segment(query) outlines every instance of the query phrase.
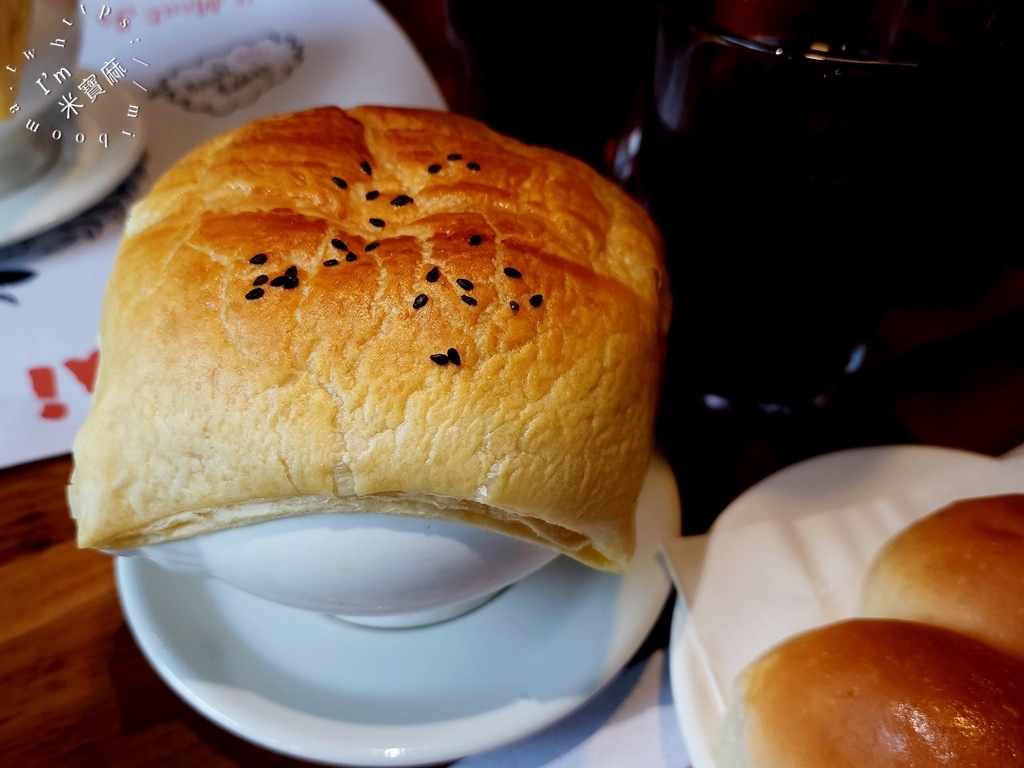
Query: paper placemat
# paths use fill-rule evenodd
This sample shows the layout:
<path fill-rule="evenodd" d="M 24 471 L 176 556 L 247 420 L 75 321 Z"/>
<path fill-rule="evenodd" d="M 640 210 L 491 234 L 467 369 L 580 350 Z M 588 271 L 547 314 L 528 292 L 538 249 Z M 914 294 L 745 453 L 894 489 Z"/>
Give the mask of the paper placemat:
<path fill-rule="evenodd" d="M 665 542 L 664 555 L 682 596 L 675 610 L 669 654 L 675 707 L 694 768 L 715 768 L 714 744 L 732 693 L 733 682 L 742 669 L 770 647 L 805 630 L 859 614 L 859 598 L 864 576 L 877 553 L 891 537 L 914 521 L 958 499 L 1006 493 L 1024 493 L 1024 451 L 1013 451 L 1000 459 L 967 452 L 927 446 L 884 446 L 838 452 L 812 459 L 777 473 L 735 500 L 707 535 Z"/>
<path fill-rule="evenodd" d="M 144 164 L 109 197 L 91 202 L 85 212 L 46 233 L 0 247 L 0 437 L 0 468 L 68 452 L 88 409 L 98 359 L 96 339 L 102 297 L 128 207 L 173 162 L 206 139 L 261 116 L 330 104 L 346 107 L 367 103 L 445 108 L 442 94 L 405 34 L 381 7 L 369 0 L 140 0 L 128 5 L 80 4 L 67 21 L 81 32 L 80 66 L 57 78 L 80 107 L 78 117 L 93 114 L 119 91 L 133 111 L 86 129 L 79 123 L 44 125 L 35 130 L 45 137 L 59 132 L 62 154 L 90 150 L 95 163 L 113 162 L 115 153 L 133 150 L 134 119 L 147 126 Z M 55 215 L 82 187 L 57 179 L 53 194 L 38 203 Z M 0 200 L 0 221 L 34 213 L 10 198 Z M 87 92 L 89 73 L 102 92 L 92 103 Z M 42 83 L 53 83 L 53 72 Z"/>

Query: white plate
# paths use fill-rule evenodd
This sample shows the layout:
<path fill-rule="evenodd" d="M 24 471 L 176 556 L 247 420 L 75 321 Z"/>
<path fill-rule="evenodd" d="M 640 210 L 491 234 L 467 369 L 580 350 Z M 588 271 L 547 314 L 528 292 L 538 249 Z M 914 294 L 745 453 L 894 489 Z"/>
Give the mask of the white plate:
<path fill-rule="evenodd" d="M 110 135 L 113 126 L 119 127 L 129 105 L 129 96 L 124 89 L 112 88 L 79 113 L 71 127 L 64 130 L 59 140 L 60 154 L 55 164 L 39 179 L 16 192 L 0 198 L 0 247 L 26 239 L 69 220 L 103 198 L 119 185 L 140 160 L 146 145 L 146 123 L 141 114 L 131 122 L 133 137 Z M 57 118 L 45 122 L 60 124 L 59 106 L 53 105 L 49 111 L 57 113 Z M 106 147 L 97 139 L 103 133 L 109 134 Z M 75 133 L 84 137 L 81 143 L 74 141 Z"/>
<path fill-rule="evenodd" d="M 989 457 L 962 451 L 925 446 L 888 446 L 846 450 L 814 458 L 789 467 L 767 478 L 738 497 L 714 523 L 710 536 L 744 526 L 861 504 L 975 470 L 985 471 L 1000 462 Z M 709 673 L 708 662 L 695 635 L 686 604 L 680 599 L 674 611 L 669 652 L 670 677 L 677 714 L 694 768 L 715 768 L 714 746 L 722 725 L 724 701 Z M 729 613 L 737 636 L 756 634 L 760 630 L 741 606 L 719 606 L 723 613 Z M 764 581 L 766 575 L 736 562 L 743 579 Z M 866 572 L 870 560 L 865 558 L 861 564 Z M 933 510 L 920 508 L 921 515 Z M 837 614 L 828 619 L 844 618 Z"/>
<path fill-rule="evenodd" d="M 331 764 L 409 766 L 444 762 L 502 745 L 547 726 L 582 705 L 626 664 L 652 629 L 671 591 L 671 583 L 656 554 L 661 540 L 679 534 L 679 500 L 672 472 L 662 457 L 654 458 L 638 505 L 638 549 L 631 568 L 622 576 L 596 571 L 562 556 L 475 611 L 442 624 L 407 630 L 369 629 L 323 615 L 269 603 L 215 580 L 174 573 L 137 558 L 117 558 L 116 575 L 122 606 L 130 628 L 148 660 L 169 686 L 203 715 L 245 739 L 289 756 Z"/>

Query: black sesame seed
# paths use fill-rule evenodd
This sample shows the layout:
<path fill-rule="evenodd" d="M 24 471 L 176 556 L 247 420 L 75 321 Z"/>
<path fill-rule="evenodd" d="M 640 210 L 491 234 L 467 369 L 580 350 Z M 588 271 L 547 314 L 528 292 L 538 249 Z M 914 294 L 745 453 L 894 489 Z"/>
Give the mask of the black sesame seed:
<path fill-rule="evenodd" d="M 270 282 L 270 286 L 275 287 L 281 287 L 287 289 L 292 289 L 298 286 L 299 282 L 298 277 L 286 274 L 273 278 Z"/>
<path fill-rule="evenodd" d="M 447 356 L 452 363 L 458 366 L 461 365 L 461 358 L 459 352 L 454 348 L 449 348 L 447 352 Z"/>
<path fill-rule="evenodd" d="M 480 171 L 480 165 L 474 162 L 469 162 L 466 167 L 470 170 L 473 171 Z"/>
<path fill-rule="evenodd" d="M 371 167 L 368 162 L 364 161 L 360 163 L 360 167 L 363 172 L 368 175 L 372 175 L 372 171 Z"/>
<path fill-rule="evenodd" d="M 430 359 L 437 364 L 443 366 L 449 364 L 449 359 L 447 355 L 438 353 L 430 355 Z"/>
<path fill-rule="evenodd" d="M 385 220 L 378 218 L 371 218 L 367 221 L 373 226 L 379 228 L 383 228 L 385 225 Z"/>
<path fill-rule="evenodd" d="M 402 194 L 397 196 L 390 201 L 391 206 L 400 207 L 408 204 L 414 202 L 413 198 L 407 195 Z"/>
<path fill-rule="evenodd" d="M 468 305 L 473 306 L 477 305 L 477 300 L 474 298 L 467 295 L 461 295 L 461 300 Z"/>
<path fill-rule="evenodd" d="M 253 300 L 261 298 L 264 294 L 264 290 L 261 288 L 255 288 L 246 293 L 246 299 Z"/>
<path fill-rule="evenodd" d="M 340 188 L 343 189 L 347 188 L 347 182 L 343 179 L 336 176 L 332 178 L 333 182 Z"/>
<path fill-rule="evenodd" d="M 427 282 L 434 283 L 439 277 L 439 270 L 437 266 L 435 266 L 427 273 L 426 278 Z"/>
<path fill-rule="evenodd" d="M 331 243 L 334 248 L 341 250 L 348 250 L 347 244 L 343 241 L 339 239 L 335 238 Z"/>
<path fill-rule="evenodd" d="M 516 311 L 519 309 L 519 304 L 515 301 L 514 300 L 509 302 L 509 307 L 510 305 L 511 310 Z"/>
<path fill-rule="evenodd" d="M 365 194 L 366 200 L 371 201 L 376 199 L 380 195 L 379 191 L 371 191 Z"/>
<path fill-rule="evenodd" d="M 483 240 L 482 236 L 478 235 L 473 235 L 469 240 L 469 244 L 472 246 L 477 246 L 481 244 Z"/>
<path fill-rule="evenodd" d="M 285 275 L 291 278 L 297 278 L 297 266 L 289 266 L 285 271 Z"/>
<path fill-rule="evenodd" d="M 417 309 L 421 308 L 427 303 L 428 299 L 427 295 L 421 293 L 415 297 L 413 304 L 413 308 Z"/>
<path fill-rule="evenodd" d="M 267 255 L 264 253 L 258 253 L 249 260 L 251 264 L 257 265 L 265 263 L 267 260 Z"/>
<path fill-rule="evenodd" d="M 346 261 L 351 262 L 357 261 L 357 257 L 355 253 L 350 252 L 346 254 Z M 370 250 L 369 248 L 366 250 Z"/>
<path fill-rule="evenodd" d="M 268 282 L 268 276 L 264 274 L 265 275 L 260 275 L 251 283 L 255 286 L 259 286 L 264 284 Z"/>
<path fill-rule="evenodd" d="M 470 280 L 463 278 L 456 279 L 456 283 L 463 289 L 469 291 L 473 290 L 474 284 Z"/>
<path fill-rule="evenodd" d="M 439 164 L 435 164 L 428 167 L 428 172 L 432 174 L 436 174 L 440 171 L 442 166 Z"/>
<path fill-rule="evenodd" d="M 333 258 L 325 261 L 323 263 L 324 266 L 330 267 L 338 265 L 339 261 Z"/>
<path fill-rule="evenodd" d="M 522 277 L 521 272 L 515 268 L 509 267 L 505 267 L 503 270 L 504 274 L 509 277 L 514 279 L 518 279 Z"/>
<path fill-rule="evenodd" d="M 461 159 L 463 155 L 456 153 L 455 153 L 447 155 L 447 159 L 451 161 L 456 161 Z"/>
<path fill-rule="evenodd" d="M 530 297 L 529 302 L 533 307 L 538 307 L 542 304 L 543 298 L 542 294 L 537 294 Z"/>
<path fill-rule="evenodd" d="M 374 250 L 378 248 L 380 244 L 378 241 L 374 241 L 365 246 L 364 251 L 369 252 Z"/>

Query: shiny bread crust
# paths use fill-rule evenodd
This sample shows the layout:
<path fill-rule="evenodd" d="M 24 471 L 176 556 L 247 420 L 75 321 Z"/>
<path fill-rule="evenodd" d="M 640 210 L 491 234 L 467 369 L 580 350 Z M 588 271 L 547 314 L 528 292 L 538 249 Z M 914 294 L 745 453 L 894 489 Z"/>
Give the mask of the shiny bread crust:
<path fill-rule="evenodd" d="M 967 634 L 1024 659 L 1024 494 L 1000 494 L 958 500 L 922 518 L 892 537 L 875 557 L 862 585 L 861 614 L 871 617 L 911 619 L 940 625 Z"/>
<path fill-rule="evenodd" d="M 758 657 L 738 678 L 734 697 L 727 712 L 717 755 L 718 768 L 944 768 L 951 766 L 998 768 L 1021 765 L 1024 758 L 1024 661 L 967 636 L 942 627 L 913 621 L 851 618 L 794 635 Z"/>
<path fill-rule="evenodd" d="M 597 568 L 623 570 L 635 546 L 635 508 L 650 454 L 670 304 L 660 236 L 640 205 L 583 163 L 553 151 L 524 145 L 465 117 L 436 111 L 368 106 L 345 110 L 327 107 L 257 120 L 198 147 L 167 172 L 132 210 L 108 285 L 100 327 L 100 363 L 92 408 L 74 443 L 74 472 L 67 492 L 82 548 L 129 548 L 306 512 L 386 512 L 464 521 L 548 545 Z"/>

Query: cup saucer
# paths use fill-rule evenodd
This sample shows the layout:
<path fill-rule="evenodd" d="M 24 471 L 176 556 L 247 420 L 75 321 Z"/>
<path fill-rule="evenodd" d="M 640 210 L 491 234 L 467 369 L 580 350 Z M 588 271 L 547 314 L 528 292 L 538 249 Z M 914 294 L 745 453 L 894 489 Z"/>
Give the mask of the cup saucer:
<path fill-rule="evenodd" d="M 473 611 L 441 624 L 400 630 L 368 628 L 322 614 L 269 602 L 214 579 L 176 573 L 139 558 L 117 558 L 115 572 L 121 603 L 130 629 L 149 662 L 169 686 L 201 714 L 240 737 L 280 753 L 320 763 L 353 766 L 408 766 L 438 764 L 497 747 L 539 730 L 580 707 L 624 667 L 653 628 L 671 592 L 671 583 L 657 555 L 662 540 L 679 534 L 680 514 L 676 484 L 666 461 L 657 455 L 650 466 L 638 508 L 638 549 L 630 568 L 622 575 L 597 571 L 562 556 Z"/>
<path fill-rule="evenodd" d="M 50 108 L 50 124 L 40 130 L 53 131 L 51 125 L 65 125 L 58 139 L 43 135 L 41 139 L 59 144 L 59 157 L 45 173 L 17 190 L 0 197 L 0 247 L 21 241 L 68 221 L 113 191 L 138 164 L 146 145 L 146 126 L 140 113 L 127 124 L 124 118 L 129 108 L 129 97 L 123 88 L 112 88 L 70 121 L 59 113 L 57 104 Z M 133 137 L 121 133 L 129 127 Z M 106 147 L 100 138 L 105 134 L 107 138 Z"/>

